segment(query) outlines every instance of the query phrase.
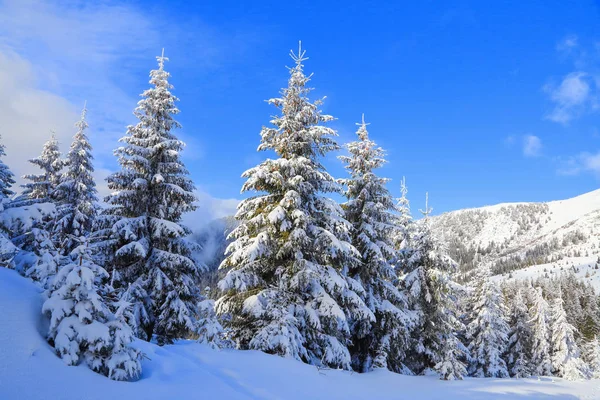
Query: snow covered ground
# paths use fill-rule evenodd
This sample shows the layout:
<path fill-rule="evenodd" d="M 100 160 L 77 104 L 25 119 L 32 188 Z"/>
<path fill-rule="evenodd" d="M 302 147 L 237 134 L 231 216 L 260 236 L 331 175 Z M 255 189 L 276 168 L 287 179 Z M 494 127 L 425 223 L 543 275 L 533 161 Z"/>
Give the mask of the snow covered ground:
<path fill-rule="evenodd" d="M 600 381 L 569 382 L 558 379 L 467 379 L 463 381 L 445 382 L 432 377 L 414 377 L 398 375 L 382 370 L 367 374 L 328 370 L 322 371 L 295 361 L 252 351 L 216 351 L 192 342 L 183 342 L 162 348 L 139 340 L 136 344 L 147 356 L 143 363 L 144 374 L 139 381 L 131 383 L 110 381 L 84 367 L 68 367 L 56 356 L 43 338 L 47 323 L 40 313 L 42 298 L 40 291 L 30 282 L 12 271 L 0 267 L 0 400 L 25 399 L 32 400 L 155 399 L 378 399 L 600 399 Z"/>

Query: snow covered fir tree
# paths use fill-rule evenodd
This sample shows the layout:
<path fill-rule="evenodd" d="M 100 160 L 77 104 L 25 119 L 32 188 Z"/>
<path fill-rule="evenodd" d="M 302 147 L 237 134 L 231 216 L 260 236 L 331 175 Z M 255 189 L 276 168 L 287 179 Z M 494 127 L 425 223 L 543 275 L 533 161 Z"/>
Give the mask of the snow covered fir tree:
<path fill-rule="evenodd" d="M 157 57 L 159 68 L 150 72 L 151 89 L 144 91 L 135 113 L 139 121 L 136 125 L 129 126 L 126 135 L 120 140 L 125 144 L 115 151 L 122 169 L 107 178 L 109 188 L 112 192 L 105 200 L 108 206 L 105 212 L 101 235 L 108 236 L 103 245 L 106 254 L 114 254 L 107 261 L 108 272 L 116 271 L 119 277 L 115 285 L 123 289 L 132 284 L 131 299 L 134 306 L 138 337 L 151 340 L 154 336 L 159 343 L 170 343 L 176 338 L 185 337 L 196 330 L 196 306 L 200 298 L 199 289 L 195 284 L 202 267 L 192 258 L 192 244 L 185 237 L 191 232 L 180 223 L 183 214 L 195 209 L 194 186 L 182 161 L 180 153 L 185 144 L 175 136 L 174 130 L 181 125 L 172 117 L 180 112 L 175 103 L 178 99 L 171 93 L 170 74 L 163 68 L 167 58 L 163 56 Z"/>
<path fill-rule="evenodd" d="M 552 249 L 578 245 L 588 237 L 567 225 L 563 244 L 524 248 L 518 255 L 506 248 L 506 242 L 466 244 L 471 231 L 483 232 L 496 211 L 510 216 L 522 231 L 545 223 L 552 217 L 543 205 L 510 205 L 478 212 L 466 210 L 460 217 L 433 216 L 428 194 L 421 218 L 412 218 L 405 179 L 399 182 L 400 199 L 395 200 L 389 187 L 386 153 L 371 137 L 364 115 L 351 142 L 339 146 L 332 116 L 322 112 L 323 99 L 312 100 L 311 75 L 305 73 L 306 52 L 300 47 L 292 56 L 286 88 L 267 102 L 278 111 L 261 131 L 258 152 L 266 156 L 243 174 L 242 195 L 235 217 L 214 225 L 209 220 L 194 223 L 220 227 L 218 250 L 209 260 L 202 248 L 203 241 L 181 222 L 198 207 L 196 187 L 181 155 L 186 145 L 178 134 L 178 108 L 164 54 L 157 58 L 158 68 L 150 71 L 150 88 L 144 91 L 134 111 L 137 122 L 129 127 L 115 152 L 118 168 L 107 177 L 109 195 L 99 200 L 100 185 L 95 181 L 94 152 L 90 140 L 86 105 L 83 109 L 64 159 L 55 134 L 44 144 L 40 156 L 28 161 L 35 171 L 16 178 L 5 161 L 9 149 L 0 142 L 0 266 L 12 269 L 30 280 L 37 299 L 36 316 L 46 318 L 39 325 L 46 335 L 41 343 L 70 366 L 85 366 L 113 380 L 135 381 L 142 376 L 142 364 L 161 362 L 162 354 L 191 345 L 214 349 L 256 350 L 314 365 L 320 375 L 333 368 L 367 374 L 383 369 L 406 375 L 433 375 L 442 380 L 481 378 L 534 378 L 542 381 L 600 379 L 600 297 L 572 260 L 571 253 L 547 253 Z M 541 269 L 539 274 L 518 275 L 524 262 Z M 552 267 L 542 267 L 550 255 L 557 258 Z M 457 220 L 460 234 L 449 234 Z M 214 356 L 240 354 L 230 350 Z"/>
<path fill-rule="evenodd" d="M 404 237 L 397 241 L 402 244 L 397 268 L 401 278 L 399 284 L 406 295 L 410 309 L 416 314 L 417 322 L 411 332 L 410 350 L 408 363 L 413 371 L 420 374 L 433 370 L 440 374 L 441 379 L 448 380 L 462 379 L 467 373 L 463 361 L 466 357 L 466 349 L 459 339 L 457 334 L 463 327 L 458 317 L 459 311 L 457 307 L 458 297 L 457 284 L 451 279 L 457 265 L 445 254 L 432 233 L 429 218 L 431 211 L 426 194 L 426 202 L 421 223 L 416 228 L 410 216 L 406 185 L 403 180 L 402 185 L 401 211 L 399 221 L 404 230 Z"/>
<path fill-rule="evenodd" d="M 359 320 L 355 325 L 350 348 L 353 368 L 358 371 L 366 372 L 374 368 L 387 368 L 396 372 L 406 372 L 407 368 L 404 364 L 409 343 L 409 335 L 413 322 L 412 314 L 408 309 L 405 297 L 395 285 L 397 278 L 392 263 L 395 257 L 395 251 L 392 241 L 396 231 L 394 201 L 386 186 L 388 179 L 377 176 L 375 171 L 386 163 L 383 150 L 370 140 L 364 116 L 357 132 L 358 140 L 346 145 L 350 156 L 340 156 L 351 177 L 341 180 L 341 184 L 346 188 L 345 194 L 348 200 L 342 204 L 346 219 L 352 224 L 351 242 L 360 254 L 359 262 L 354 264 L 347 274 L 361 284 L 365 294 L 363 300 L 375 317 L 374 321 L 370 319 Z"/>
<path fill-rule="evenodd" d="M 70 237 L 88 236 L 92 230 L 95 217 L 98 209 L 96 184 L 92 175 L 94 171 L 93 163 L 92 148 L 86 133 L 88 126 L 86 119 L 87 110 L 85 106 L 81 114 L 81 119 L 75 124 L 78 130 L 74 137 L 65 161 L 66 171 L 64 171 L 56 188 L 60 202 L 57 212 L 56 223 L 54 227 L 56 245 L 61 249 L 63 255 L 69 254 L 78 245 Z"/>
<path fill-rule="evenodd" d="M 321 157 L 339 148 L 334 139 L 336 132 L 324 124 L 334 118 L 319 111 L 320 101 L 310 102 L 308 84 L 310 77 L 304 74 L 305 52 L 301 49 L 291 55 L 295 65 L 290 70 L 289 86 L 282 90 L 281 97 L 268 100 L 282 112 L 271 121 L 274 127 L 263 127 L 259 151 L 270 150 L 275 152 L 277 159 L 268 159 L 242 174 L 247 179 L 241 191 L 255 193 L 239 205 L 236 217 L 242 223 L 230 234 L 235 240 L 227 249 L 227 257 L 221 266 L 232 268 L 218 286 L 225 293 L 216 303 L 218 313 L 225 318 L 239 348 L 260 350 L 327 367 L 351 369 L 349 348 L 354 326 L 367 326 L 377 318 L 364 302 L 365 290 L 361 283 L 350 276 L 353 267 L 358 264 L 360 255 L 350 242 L 352 225 L 345 219 L 342 207 L 324 194 L 341 191 L 321 163 Z"/>

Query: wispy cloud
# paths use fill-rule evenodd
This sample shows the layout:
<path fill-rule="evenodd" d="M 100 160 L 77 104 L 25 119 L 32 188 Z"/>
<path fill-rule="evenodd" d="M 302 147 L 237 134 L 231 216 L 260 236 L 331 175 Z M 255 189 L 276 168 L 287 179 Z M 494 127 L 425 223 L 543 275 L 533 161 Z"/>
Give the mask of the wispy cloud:
<path fill-rule="evenodd" d="M 565 36 L 561 41 L 559 41 L 556 46 L 557 51 L 564 53 L 569 53 L 571 52 L 579 46 L 579 41 L 577 36 L 572 34 Z"/>
<path fill-rule="evenodd" d="M 583 152 L 573 157 L 562 158 L 558 160 L 559 163 L 559 167 L 557 171 L 560 175 L 578 175 L 582 173 L 590 173 L 595 175 L 600 179 L 600 151 L 596 153 Z"/>
<path fill-rule="evenodd" d="M 534 135 L 527 135 L 523 137 L 523 145 L 522 149 L 523 151 L 523 155 L 527 157 L 540 157 L 542 148 L 542 143 L 540 138 Z"/>
<path fill-rule="evenodd" d="M 599 110 L 600 86 L 600 74 L 598 74 L 598 60 L 589 56 L 579 43 L 579 39 L 574 35 L 569 35 L 559 42 L 556 46 L 557 51 L 573 64 L 574 70 L 557 81 L 546 83 L 543 88 L 553 108 L 545 115 L 545 119 L 562 124 L 567 124 L 583 115 Z"/>

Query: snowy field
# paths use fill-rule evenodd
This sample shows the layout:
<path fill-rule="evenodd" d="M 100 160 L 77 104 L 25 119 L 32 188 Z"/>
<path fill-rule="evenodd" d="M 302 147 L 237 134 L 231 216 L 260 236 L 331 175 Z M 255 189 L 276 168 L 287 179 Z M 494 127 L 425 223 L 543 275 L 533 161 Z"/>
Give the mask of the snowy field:
<path fill-rule="evenodd" d="M 558 379 L 468 379 L 450 382 L 441 381 L 434 377 L 414 377 L 397 375 L 383 370 L 365 374 L 328 370 L 320 371 L 313 367 L 291 360 L 252 351 L 217 351 L 192 342 L 183 342 L 162 348 L 139 340 L 136 344 L 147 356 L 143 363 L 143 375 L 139 381 L 132 383 L 112 381 L 84 367 L 67 367 L 53 352 L 40 333 L 46 331 L 46 323 L 40 313 L 42 298 L 39 290 L 30 282 L 12 271 L 0 267 L 0 400 L 25 399 L 32 400 L 155 399 L 378 399 L 600 399 L 600 381 L 569 382 Z"/>

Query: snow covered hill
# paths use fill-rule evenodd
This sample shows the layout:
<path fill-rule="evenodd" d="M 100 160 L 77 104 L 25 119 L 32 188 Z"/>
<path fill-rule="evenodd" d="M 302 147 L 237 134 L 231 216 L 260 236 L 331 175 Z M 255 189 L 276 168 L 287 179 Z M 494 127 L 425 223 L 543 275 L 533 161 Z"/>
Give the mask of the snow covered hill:
<path fill-rule="evenodd" d="M 489 265 L 495 273 L 506 273 L 535 265 L 547 264 L 546 269 L 565 264 L 566 258 L 570 257 L 570 266 L 574 263 L 580 265 L 594 264 L 600 254 L 600 189 L 566 200 L 543 203 L 509 203 L 479 208 L 460 210 L 443 214 L 432 218 L 432 224 L 440 239 L 447 243 L 449 252 L 459 263 L 464 273 L 482 264 Z"/>
<path fill-rule="evenodd" d="M 13 271 L 0 268 L 0 399 L 56 400 L 139 399 L 345 399 L 464 399 L 600 399 L 600 381 L 570 382 L 559 379 L 526 380 L 504 379 L 467 379 L 463 381 L 441 381 L 432 376 L 424 377 L 403 376 L 380 370 L 366 375 L 334 370 L 319 370 L 291 359 L 286 359 L 257 352 L 231 350 L 219 351 L 188 341 L 162 347 L 140 341 L 135 345 L 146 354 L 143 364 L 143 375 L 138 382 L 114 382 L 84 367 L 68 367 L 57 357 L 43 338 L 47 323 L 41 314 L 42 295 L 37 287 Z"/>

